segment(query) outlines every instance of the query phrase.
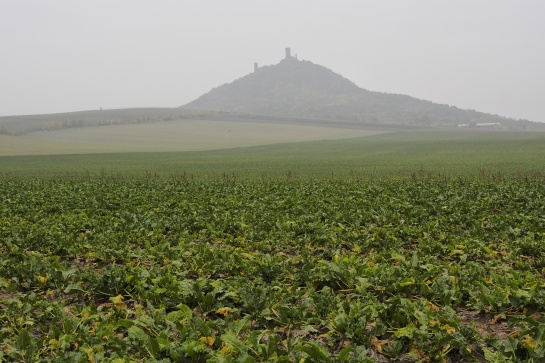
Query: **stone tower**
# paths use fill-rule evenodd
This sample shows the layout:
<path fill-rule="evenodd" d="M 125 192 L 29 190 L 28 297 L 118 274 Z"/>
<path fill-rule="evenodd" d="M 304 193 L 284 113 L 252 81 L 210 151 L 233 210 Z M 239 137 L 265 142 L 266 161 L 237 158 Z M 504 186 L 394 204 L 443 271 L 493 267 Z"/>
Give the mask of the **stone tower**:
<path fill-rule="evenodd" d="M 285 47 L 285 59 L 287 59 L 291 58 L 291 50 L 288 46 L 286 49 Z"/>

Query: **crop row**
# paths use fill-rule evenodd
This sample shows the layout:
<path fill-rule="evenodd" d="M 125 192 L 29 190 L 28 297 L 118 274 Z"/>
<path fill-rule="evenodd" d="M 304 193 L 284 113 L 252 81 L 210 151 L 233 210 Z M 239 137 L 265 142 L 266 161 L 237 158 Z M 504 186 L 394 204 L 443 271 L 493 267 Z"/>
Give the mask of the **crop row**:
<path fill-rule="evenodd" d="M 112 361 L 249 362 L 270 361 L 345 362 L 413 360 L 433 361 L 475 359 L 491 362 L 545 360 L 545 325 L 543 319 L 545 300 L 545 189 L 543 180 L 513 179 L 492 181 L 465 179 L 358 181 L 321 180 L 275 181 L 183 181 L 142 178 L 130 180 L 83 179 L 79 180 L 1 180 L 0 186 L 0 360 L 39 361 Z"/>

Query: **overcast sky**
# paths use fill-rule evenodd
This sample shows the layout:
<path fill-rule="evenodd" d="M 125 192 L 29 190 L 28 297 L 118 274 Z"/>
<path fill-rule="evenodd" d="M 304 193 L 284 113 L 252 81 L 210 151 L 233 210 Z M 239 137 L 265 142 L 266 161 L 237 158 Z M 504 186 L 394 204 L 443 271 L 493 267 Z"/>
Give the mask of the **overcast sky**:
<path fill-rule="evenodd" d="M 146 0 L 0 0 L 0 115 L 51 113 L 106 108 L 160 106 L 175 107 L 189 102 L 215 87 L 230 82 L 253 71 L 253 62 L 263 65 L 277 64 L 284 56 L 284 48 L 289 46 L 298 57 L 327 67 L 369 90 L 410 95 L 419 98 L 514 118 L 545 122 L 545 0 L 330 0 L 216 0 Z"/>

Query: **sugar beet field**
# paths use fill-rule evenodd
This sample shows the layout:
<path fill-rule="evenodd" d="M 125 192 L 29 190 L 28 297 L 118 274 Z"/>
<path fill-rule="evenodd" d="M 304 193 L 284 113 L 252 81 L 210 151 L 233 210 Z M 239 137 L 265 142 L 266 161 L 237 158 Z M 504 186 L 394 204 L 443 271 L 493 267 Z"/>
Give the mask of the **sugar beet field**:
<path fill-rule="evenodd" d="M 20 178 L 3 177 L 0 189 L 0 360 L 12 362 L 359 362 L 420 361 L 543 362 L 545 358 L 545 180 L 540 177 L 420 177 L 374 180 L 350 179 L 197 180 L 147 176 L 140 177 Z"/>

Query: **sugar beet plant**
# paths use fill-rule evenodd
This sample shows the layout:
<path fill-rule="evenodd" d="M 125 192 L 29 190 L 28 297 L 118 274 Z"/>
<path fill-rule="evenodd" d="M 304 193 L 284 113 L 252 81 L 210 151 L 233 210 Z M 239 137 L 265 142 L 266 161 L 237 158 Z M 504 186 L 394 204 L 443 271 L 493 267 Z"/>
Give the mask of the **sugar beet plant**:
<path fill-rule="evenodd" d="M 363 181 L 355 180 L 190 181 L 148 178 L 131 179 L 94 179 L 72 180 L 2 179 L 0 185 L 0 360 L 24 362 L 266 362 L 461 361 L 520 362 L 545 360 L 545 184 L 543 180 L 509 179 L 503 180 L 449 179 Z"/>

